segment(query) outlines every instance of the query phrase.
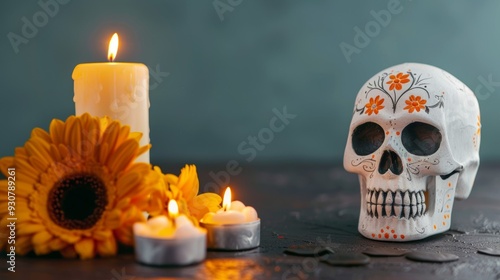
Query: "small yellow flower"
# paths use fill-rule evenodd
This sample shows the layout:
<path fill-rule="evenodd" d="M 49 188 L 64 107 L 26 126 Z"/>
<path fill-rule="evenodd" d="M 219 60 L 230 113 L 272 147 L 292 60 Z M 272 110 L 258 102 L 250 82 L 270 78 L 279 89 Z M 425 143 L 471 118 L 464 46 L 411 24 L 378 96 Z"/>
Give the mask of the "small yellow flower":
<path fill-rule="evenodd" d="M 151 196 L 150 204 L 151 203 L 150 213 L 154 216 L 162 214 L 167 215 L 167 207 L 169 199 L 174 199 L 178 202 L 179 208 L 179 213 L 187 215 L 196 224 L 207 212 L 214 212 L 220 209 L 221 207 L 222 198 L 217 194 L 213 193 L 204 193 L 198 195 L 199 189 L 199 182 L 195 165 L 187 165 L 181 169 L 181 174 L 177 176 L 173 174 L 163 174 L 158 166 L 154 168 L 157 173 L 163 175 L 163 184 L 159 184 L 158 187 Z"/>
<path fill-rule="evenodd" d="M 118 241 L 129 245 L 133 244 L 131 225 L 135 222 L 143 220 L 142 210 L 147 206 L 148 196 L 152 189 L 157 184 L 158 178 L 149 164 L 134 162 L 137 157 L 148 150 L 149 146 L 139 147 L 140 133 L 131 133 L 130 128 L 108 118 L 98 118 L 85 114 L 77 117 L 71 116 L 65 121 L 53 119 L 48 132 L 39 128 L 33 130 L 30 138 L 23 147 L 16 148 L 14 156 L 0 159 L 0 170 L 9 178 L 8 168 L 15 168 L 16 176 L 15 190 L 16 200 L 15 212 L 8 212 L 8 180 L 0 180 L 0 249 L 7 245 L 6 225 L 9 217 L 16 217 L 16 253 L 23 255 L 33 250 L 38 255 L 59 251 L 65 257 L 93 258 L 96 254 L 102 256 L 116 255 Z"/>

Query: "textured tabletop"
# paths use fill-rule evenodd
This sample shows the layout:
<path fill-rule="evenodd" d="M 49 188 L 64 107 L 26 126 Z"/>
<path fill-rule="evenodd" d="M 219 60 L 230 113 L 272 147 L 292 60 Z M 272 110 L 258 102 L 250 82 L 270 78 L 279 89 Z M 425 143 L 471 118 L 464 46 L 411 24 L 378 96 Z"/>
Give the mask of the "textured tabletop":
<path fill-rule="evenodd" d="M 450 231 L 420 241 L 404 243 L 379 242 L 366 239 L 357 232 L 359 209 L 359 189 L 357 177 L 344 171 L 341 166 L 322 164 L 286 164 L 243 166 L 240 173 L 230 178 L 235 198 L 256 208 L 262 221 L 261 236 L 261 247 L 252 250 L 239 252 L 223 252 L 209 251 L 206 260 L 199 264 L 181 268 L 151 267 L 137 263 L 131 250 L 123 250 L 117 257 L 84 261 L 62 259 L 57 256 L 41 257 L 29 256 L 17 258 L 16 273 L 7 272 L 4 253 L 0 267 L 0 279 L 168 279 L 175 278 L 198 279 L 476 279 L 500 279 L 500 257 L 478 254 L 478 248 L 500 248 L 500 164 L 484 164 L 480 168 L 472 194 L 467 200 L 455 202 Z M 296 246 L 311 249 L 330 248 L 335 254 L 360 253 L 368 249 L 385 248 L 410 251 L 451 253 L 459 257 L 458 261 L 446 263 L 429 263 L 412 261 L 403 256 L 393 257 L 372 257 L 367 265 L 348 267 L 330 265 L 320 261 L 320 256 L 294 256 L 283 253 L 284 249 Z M 225 170 L 226 164 L 198 166 L 202 190 L 213 178 L 209 175 Z M 164 169 L 172 168 L 175 173 L 180 166 L 168 166 Z"/>

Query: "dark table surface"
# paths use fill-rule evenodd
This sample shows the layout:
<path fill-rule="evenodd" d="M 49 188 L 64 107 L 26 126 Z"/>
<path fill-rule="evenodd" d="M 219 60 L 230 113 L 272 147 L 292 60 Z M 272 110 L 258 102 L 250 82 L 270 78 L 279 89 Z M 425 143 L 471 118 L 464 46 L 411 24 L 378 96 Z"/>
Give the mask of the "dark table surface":
<path fill-rule="evenodd" d="M 4 252 L 0 259 L 0 279 L 105 279 L 110 280 L 137 279 L 171 279 L 175 278 L 196 279 L 472 279 L 500 279 L 500 258 L 476 253 L 478 249 L 487 247 L 500 249 L 500 164 L 483 164 L 480 169 L 471 195 L 467 200 L 455 202 L 450 231 L 420 241 L 404 243 L 381 242 L 365 239 L 357 231 L 359 208 L 359 187 L 356 176 L 345 172 L 341 166 L 322 164 L 277 164 L 271 165 L 244 166 L 239 174 L 231 177 L 231 185 L 236 199 L 256 208 L 262 221 L 261 236 L 261 247 L 252 250 L 239 252 L 208 252 L 206 260 L 199 264 L 180 268 L 150 267 L 135 262 L 133 252 L 125 250 L 113 258 L 100 258 L 84 261 L 62 259 L 56 256 L 43 257 L 29 256 L 16 258 L 16 273 L 7 272 Z M 411 261 L 403 257 L 373 257 L 368 265 L 353 267 L 331 266 L 319 261 L 318 257 L 304 257 L 287 255 L 282 252 L 289 246 L 330 247 L 337 253 L 360 252 L 373 247 L 399 248 L 415 251 L 449 252 L 461 257 L 458 261 L 447 263 L 427 263 Z M 213 179 L 208 174 L 225 171 L 225 164 L 217 165 L 198 165 L 198 171 L 202 188 Z M 166 166 L 162 169 L 176 174 L 181 166 Z"/>

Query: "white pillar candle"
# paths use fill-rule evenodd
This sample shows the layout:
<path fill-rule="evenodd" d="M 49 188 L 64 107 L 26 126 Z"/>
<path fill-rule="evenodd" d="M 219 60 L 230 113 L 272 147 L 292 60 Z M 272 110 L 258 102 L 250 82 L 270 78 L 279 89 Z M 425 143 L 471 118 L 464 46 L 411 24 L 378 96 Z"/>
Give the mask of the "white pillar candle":
<path fill-rule="evenodd" d="M 122 63 L 112 62 L 116 56 L 118 45 L 118 38 L 116 32 L 110 43 L 110 53 L 107 55 L 110 62 L 98 63 L 86 63 L 77 65 L 74 70 L 72 76 L 74 83 L 74 98 L 76 115 L 80 115 L 86 113 L 99 117 L 108 116 L 115 120 L 119 120 L 122 124 L 130 126 L 132 132 L 142 132 L 142 137 L 140 143 L 141 147 L 150 143 L 149 134 L 149 72 L 146 65 L 139 63 Z M 149 151 L 140 156 L 136 161 L 149 163 Z"/>

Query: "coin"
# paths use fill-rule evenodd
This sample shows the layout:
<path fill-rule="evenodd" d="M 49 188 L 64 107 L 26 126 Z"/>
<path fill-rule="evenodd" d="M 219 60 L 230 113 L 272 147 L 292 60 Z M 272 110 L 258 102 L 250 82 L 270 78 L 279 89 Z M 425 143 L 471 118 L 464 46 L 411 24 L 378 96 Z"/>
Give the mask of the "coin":
<path fill-rule="evenodd" d="M 359 253 L 336 253 L 338 254 L 333 254 L 326 256 L 320 260 L 328 264 L 336 266 L 352 266 L 365 265 L 369 263 L 371 259 L 367 256 L 363 254 Z"/>
<path fill-rule="evenodd" d="M 413 252 L 406 254 L 406 258 L 410 259 L 410 260 L 426 262 L 434 262 L 438 263 L 455 261 L 459 259 L 459 257 L 455 255 L 450 253 L 430 252 L 425 252 L 415 251 L 417 252 Z"/>
<path fill-rule="evenodd" d="M 320 256 L 328 254 L 334 253 L 332 249 L 328 248 L 314 247 L 316 248 L 302 248 L 298 247 L 300 248 L 288 248 L 284 250 L 284 253 L 292 255 L 303 256 Z"/>
<path fill-rule="evenodd" d="M 364 250 L 363 253 L 370 256 L 390 257 L 401 256 L 402 256 L 409 252 L 404 250 L 400 250 L 393 248 L 372 248 L 374 247 Z"/>
<path fill-rule="evenodd" d="M 478 253 L 494 256 L 500 256 L 500 249 L 487 248 L 483 248 L 483 249 L 478 250 Z"/>

